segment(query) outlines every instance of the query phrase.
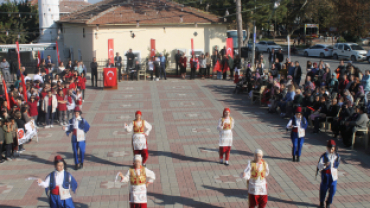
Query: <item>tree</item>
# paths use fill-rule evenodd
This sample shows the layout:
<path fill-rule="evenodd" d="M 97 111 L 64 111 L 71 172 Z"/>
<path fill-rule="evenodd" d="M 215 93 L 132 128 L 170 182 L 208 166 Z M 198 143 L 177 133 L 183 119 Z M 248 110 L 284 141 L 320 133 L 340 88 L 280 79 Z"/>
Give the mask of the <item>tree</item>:
<path fill-rule="evenodd" d="M 370 6 L 370 2 L 367 0 L 341 0 L 337 2 L 337 9 L 339 16 L 338 20 L 341 24 L 338 24 L 338 31 L 344 33 L 344 32 L 350 34 L 351 36 L 362 37 L 367 36 L 369 32 L 370 20 L 369 12 Z"/>
<path fill-rule="evenodd" d="M 37 6 L 31 6 L 28 1 L 24 2 L 12 2 L 8 1 L 0 5 L 0 12 L 10 12 L 8 13 L 0 13 L 0 44 L 14 44 L 17 40 L 21 43 L 29 43 L 35 40 L 39 36 L 38 27 L 39 27 L 38 20 L 38 10 Z M 18 39 L 18 35 L 20 36 Z"/>

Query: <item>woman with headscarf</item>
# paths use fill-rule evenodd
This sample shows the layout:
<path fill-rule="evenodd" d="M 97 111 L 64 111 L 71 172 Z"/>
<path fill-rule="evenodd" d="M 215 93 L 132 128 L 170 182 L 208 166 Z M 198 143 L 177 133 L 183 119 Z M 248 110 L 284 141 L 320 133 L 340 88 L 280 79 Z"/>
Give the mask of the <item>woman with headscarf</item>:
<path fill-rule="evenodd" d="M 261 149 L 257 149 L 254 154 L 254 158 L 253 162 L 249 161 L 247 166 L 243 173 L 241 173 L 241 178 L 246 180 L 247 184 L 248 194 L 249 208 L 255 208 L 256 206 L 262 208 L 266 207 L 268 199 L 267 190 L 267 183 L 266 178 L 269 174 L 269 167 L 266 161 L 263 160 L 263 153 Z"/>
<path fill-rule="evenodd" d="M 367 103 L 366 103 L 364 90 L 362 85 L 360 86 L 358 86 L 358 88 L 357 92 L 354 97 L 354 100 L 356 104 L 357 105 L 362 104 L 360 105 L 366 106 Z"/>
<path fill-rule="evenodd" d="M 223 112 L 223 116 L 219 119 L 217 129 L 219 132 L 219 154 L 220 164 L 223 164 L 223 159 L 225 154 L 225 165 L 228 166 L 229 164 L 229 160 L 231 148 L 233 140 L 233 135 L 232 130 L 234 127 L 235 123 L 234 119 L 230 116 L 230 110 L 229 108 L 225 108 Z"/>

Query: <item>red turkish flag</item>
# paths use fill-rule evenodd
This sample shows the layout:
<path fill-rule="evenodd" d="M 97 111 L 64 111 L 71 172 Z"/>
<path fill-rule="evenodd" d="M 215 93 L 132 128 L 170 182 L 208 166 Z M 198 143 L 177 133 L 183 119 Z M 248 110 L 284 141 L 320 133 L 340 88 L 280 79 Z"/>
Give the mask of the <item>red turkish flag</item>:
<path fill-rule="evenodd" d="M 41 59 L 40 51 L 38 51 L 37 65 L 37 67 L 39 67 Z"/>
<path fill-rule="evenodd" d="M 25 103 L 26 102 L 28 101 L 28 97 L 27 93 L 26 86 L 23 73 L 21 73 L 21 82 L 23 89 L 23 94 Z"/>
<path fill-rule="evenodd" d="M 104 73 L 104 87 L 113 87 L 117 86 L 117 81 L 116 68 L 104 68 L 103 71 L 104 71 L 103 75 Z"/>
<path fill-rule="evenodd" d="M 233 39 L 231 38 L 227 38 L 226 41 L 226 55 L 228 55 L 232 58 L 234 57 L 233 50 Z"/>
<path fill-rule="evenodd" d="M 20 70 L 21 66 L 20 55 L 19 43 L 20 42 L 16 41 L 16 49 L 18 57 L 18 62 L 19 66 L 18 64 Z"/>
<path fill-rule="evenodd" d="M 192 37 L 191 42 L 191 46 L 192 54 L 193 56 L 195 52 L 194 51 L 194 42 Z"/>
<path fill-rule="evenodd" d="M 114 63 L 114 39 L 108 39 L 108 60 L 109 58 L 111 62 L 109 63 Z"/>
<path fill-rule="evenodd" d="M 3 85 L 6 99 L 7 103 L 7 109 L 10 110 L 10 102 L 8 94 L 7 89 L 6 83 L 4 78 L 2 76 Z"/>
<path fill-rule="evenodd" d="M 156 51 L 155 43 L 155 39 L 151 39 L 151 51 L 150 55 L 151 57 L 155 56 L 155 49 Z"/>
<path fill-rule="evenodd" d="M 220 72 L 221 72 L 221 65 L 219 61 L 217 60 L 215 67 L 214 66 L 213 72 L 217 72 L 215 71 Z"/>

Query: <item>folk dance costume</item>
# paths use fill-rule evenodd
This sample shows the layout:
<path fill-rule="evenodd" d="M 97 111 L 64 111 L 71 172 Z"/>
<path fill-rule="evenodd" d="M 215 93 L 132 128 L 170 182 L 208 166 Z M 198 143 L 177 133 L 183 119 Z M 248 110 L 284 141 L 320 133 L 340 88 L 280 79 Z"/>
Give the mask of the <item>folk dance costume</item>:
<path fill-rule="evenodd" d="M 152 125 L 148 122 L 146 120 L 142 120 L 138 121 L 134 120 L 133 122 L 128 125 L 126 124 L 125 128 L 127 132 L 134 132 L 132 138 L 132 143 L 134 156 L 138 154 L 142 156 L 143 160 L 143 165 L 145 166 L 149 155 L 148 152 L 147 137 L 152 129 Z M 140 115 L 140 119 L 142 114 L 141 111 L 137 111 L 134 116 L 136 116 Z"/>
<path fill-rule="evenodd" d="M 50 199 L 49 203 L 51 208 L 73 208 L 75 207 L 73 203 L 72 198 L 70 194 L 70 188 L 74 193 L 76 190 L 78 185 L 74 177 L 68 172 L 64 170 L 58 171 L 56 170 L 52 172 L 46 177 L 45 181 L 41 181 L 37 184 L 45 189 L 47 194 L 50 189 Z M 55 156 L 55 164 L 60 163 L 58 162 L 63 162 L 65 167 L 65 163 L 61 156 Z"/>
<path fill-rule="evenodd" d="M 225 108 L 223 112 L 223 117 L 219 119 L 217 129 L 219 132 L 219 152 L 220 164 L 223 164 L 223 158 L 225 154 L 225 165 L 229 165 L 229 160 L 231 148 L 233 140 L 233 137 L 232 130 L 234 127 L 235 122 L 234 119 L 229 116 L 228 115 L 225 119 L 225 113 L 230 113 L 230 109 L 229 108 Z"/>
<path fill-rule="evenodd" d="M 264 208 L 267 204 L 268 199 L 267 190 L 267 183 L 266 178 L 269 174 L 269 168 L 267 163 L 266 163 L 262 158 L 260 162 L 256 162 L 256 158 L 253 162 L 248 161 L 248 165 L 247 167 L 242 174 L 241 177 L 247 181 L 247 186 L 249 198 L 249 208 L 254 208 L 257 206 L 260 208 Z M 255 159 L 258 154 L 262 157 L 263 153 L 262 150 L 257 149 L 255 153 Z"/>
<path fill-rule="evenodd" d="M 126 182 L 130 182 L 130 192 L 129 196 L 130 208 L 147 208 L 147 184 L 150 184 L 154 182 L 155 178 L 155 173 L 152 171 L 140 165 L 140 167 L 136 169 L 135 167 L 131 167 L 127 172 L 125 176 L 122 178 L 121 182 L 125 183 Z M 142 161 L 142 159 L 141 155 L 135 155 L 135 161 L 139 160 Z"/>
<path fill-rule="evenodd" d="M 324 208 L 324 203 L 326 196 L 327 191 L 329 190 L 329 195 L 326 202 L 326 208 L 330 208 L 330 204 L 331 205 L 337 188 L 338 170 L 340 158 L 339 154 L 334 150 L 336 148 L 336 144 L 334 140 L 329 140 L 327 144 L 327 147 L 328 151 L 321 156 L 317 167 L 317 172 L 320 171 L 321 173 L 320 196 L 320 208 Z"/>
<path fill-rule="evenodd" d="M 80 116 L 82 113 L 81 111 L 77 106 L 74 111 L 79 113 L 78 117 L 75 117 L 69 120 L 69 125 L 65 128 L 66 134 L 68 137 L 71 132 L 72 134 L 71 140 L 72 144 L 72 147 L 74 155 L 76 170 L 78 169 L 78 165 L 80 164 L 80 168 L 83 168 L 84 157 L 85 151 L 85 145 L 86 135 L 85 135 L 89 130 L 90 126 L 88 122 Z M 78 150 L 80 150 L 80 155 L 78 155 Z M 81 160 L 78 159 L 81 158 Z"/>
<path fill-rule="evenodd" d="M 304 144 L 305 130 L 307 129 L 308 123 L 305 117 L 300 114 L 303 112 L 302 111 L 301 107 L 297 107 L 296 110 L 296 114 L 288 123 L 286 129 L 292 128 L 291 134 L 291 138 L 293 146 L 292 150 L 293 162 L 295 162 L 296 161 L 296 157 L 297 155 L 297 162 L 300 162 L 300 158 L 303 144 Z M 299 114 L 301 115 L 297 115 L 298 114 Z"/>

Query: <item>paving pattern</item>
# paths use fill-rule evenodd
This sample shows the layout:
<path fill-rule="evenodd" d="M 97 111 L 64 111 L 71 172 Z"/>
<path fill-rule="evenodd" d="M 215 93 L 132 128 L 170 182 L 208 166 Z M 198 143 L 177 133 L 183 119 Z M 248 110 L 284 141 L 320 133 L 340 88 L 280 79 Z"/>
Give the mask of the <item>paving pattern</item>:
<path fill-rule="evenodd" d="M 38 187 L 36 181 L 26 179 L 30 177 L 44 177 L 53 170 L 52 160 L 56 154 L 62 155 L 66 160 L 69 170 L 79 183 L 79 188 L 73 197 L 76 207 L 128 207 L 128 186 L 114 181 L 118 171 L 126 172 L 132 162 L 131 135 L 123 131 L 123 124 L 132 121 L 135 110 L 141 110 L 144 118 L 154 126 L 148 140 L 149 152 L 148 168 L 155 172 L 157 178 L 154 184 L 148 188 L 148 207 L 169 207 L 173 208 L 192 207 L 211 207 L 215 208 L 230 207 L 248 207 L 246 185 L 239 177 L 249 161 L 253 159 L 253 153 L 256 148 L 262 148 L 265 154 L 265 159 L 269 164 L 271 174 L 267 177 L 269 198 L 268 207 L 318 207 L 319 179 L 315 180 L 316 164 L 320 155 L 325 151 L 325 144 L 329 136 L 323 133 L 314 135 L 308 132 L 300 163 L 292 163 L 291 158 L 291 146 L 290 138 L 284 127 L 287 122 L 276 115 L 266 114 L 266 110 L 256 105 L 252 105 L 245 95 L 232 95 L 233 83 L 229 81 L 206 80 L 186 81 L 174 79 L 158 82 L 146 81 L 134 82 L 119 82 L 119 90 L 112 91 L 108 90 L 87 89 L 85 100 L 82 108 L 83 116 L 92 126 L 87 135 L 86 159 L 83 170 L 75 171 L 74 168 L 70 138 L 65 135 L 60 126 L 49 129 L 39 129 L 39 143 L 33 142 L 26 145 L 26 151 L 17 160 L 0 164 L 0 207 L 48 207 L 48 199 L 42 188 Z M 338 188 L 333 207 L 370 207 L 370 158 L 358 140 L 355 151 L 340 148 L 341 161 Z M 236 121 L 234 132 L 234 143 L 231 151 L 230 166 L 218 165 L 218 133 L 215 127 L 224 107 L 231 107 L 231 115 Z"/>

